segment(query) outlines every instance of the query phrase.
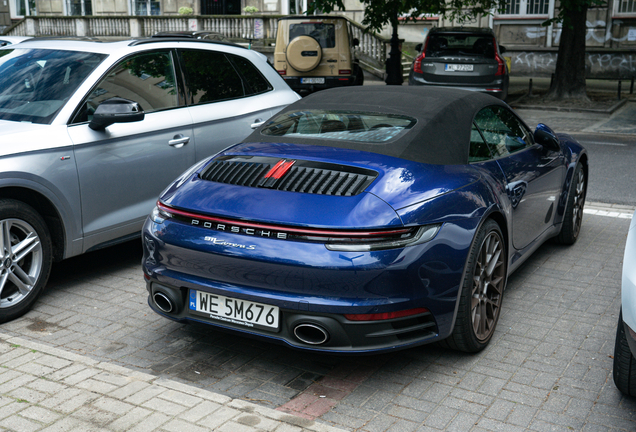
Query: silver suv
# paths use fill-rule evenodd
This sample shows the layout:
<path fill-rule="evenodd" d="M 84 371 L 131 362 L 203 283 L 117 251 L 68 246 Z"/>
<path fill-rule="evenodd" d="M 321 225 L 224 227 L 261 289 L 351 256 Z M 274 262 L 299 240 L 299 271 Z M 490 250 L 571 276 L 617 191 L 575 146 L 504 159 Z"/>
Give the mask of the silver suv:
<path fill-rule="evenodd" d="M 104 43 L 63 40 L 32 40 L 0 49 L 0 322 L 11 320 L 27 312 L 45 286 L 53 262 L 107 246 L 138 236 L 143 222 L 152 209 L 159 194 L 168 184 L 196 162 L 241 140 L 280 109 L 299 98 L 268 63 L 257 53 L 233 44 L 178 38 L 163 38 Z"/>

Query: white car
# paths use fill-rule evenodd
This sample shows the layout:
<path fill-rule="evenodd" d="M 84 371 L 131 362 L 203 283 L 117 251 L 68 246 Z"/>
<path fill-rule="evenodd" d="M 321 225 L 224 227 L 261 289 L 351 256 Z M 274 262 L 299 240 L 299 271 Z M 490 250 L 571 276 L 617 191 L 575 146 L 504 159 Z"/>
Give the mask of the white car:
<path fill-rule="evenodd" d="M 278 111 L 299 98 L 260 54 L 234 44 L 182 38 L 131 40 L 107 43 L 65 40 L 30 40 L 0 48 L 0 323 L 15 318 L 29 310 L 46 283 L 53 262 L 139 236 L 142 225 L 163 189 L 196 162 L 240 141 Z"/>
<path fill-rule="evenodd" d="M 619 316 L 615 345 L 613 369 L 613 376 L 616 387 L 624 394 L 636 397 L 636 264 L 636 217 L 632 217 L 627 239 L 623 262 L 621 306 L 621 312 Z"/>
<path fill-rule="evenodd" d="M 2 47 L 8 45 L 15 44 L 31 39 L 30 37 L 22 36 L 10 36 L 0 35 L 0 47 Z"/>

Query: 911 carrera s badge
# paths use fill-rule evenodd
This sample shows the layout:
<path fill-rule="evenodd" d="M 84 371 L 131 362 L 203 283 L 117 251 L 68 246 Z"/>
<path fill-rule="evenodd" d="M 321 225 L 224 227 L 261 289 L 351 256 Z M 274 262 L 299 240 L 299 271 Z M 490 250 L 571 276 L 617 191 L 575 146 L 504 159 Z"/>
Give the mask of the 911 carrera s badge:
<path fill-rule="evenodd" d="M 230 242 L 221 239 L 217 239 L 216 237 L 205 236 L 204 240 L 211 242 L 216 245 L 226 246 L 231 247 L 249 250 L 253 250 L 257 247 L 254 245 L 247 245 Z"/>

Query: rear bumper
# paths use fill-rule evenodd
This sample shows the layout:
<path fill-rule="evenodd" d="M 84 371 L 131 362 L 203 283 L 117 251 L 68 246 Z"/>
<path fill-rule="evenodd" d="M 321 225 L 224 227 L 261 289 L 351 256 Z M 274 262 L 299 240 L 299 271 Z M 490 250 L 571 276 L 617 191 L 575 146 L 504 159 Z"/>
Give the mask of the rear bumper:
<path fill-rule="evenodd" d="M 507 76 L 489 83 L 483 84 L 476 84 L 468 82 L 462 83 L 456 83 L 434 82 L 428 81 L 418 74 L 414 74 L 412 70 L 409 75 L 409 79 L 408 81 L 409 85 L 424 85 L 451 88 L 458 88 L 466 90 L 487 93 L 504 100 L 507 97 L 509 77 Z"/>
<path fill-rule="evenodd" d="M 435 238 L 427 243 L 401 249 L 360 253 L 328 251 L 323 244 L 311 244 L 262 238 L 235 236 L 233 241 L 248 242 L 254 249 L 221 250 L 202 241 L 206 233 L 197 228 L 167 221 L 160 225 L 148 220 L 143 231 L 144 255 L 142 262 L 151 308 L 164 317 L 181 322 L 202 322 L 222 329 L 262 338 L 299 348 L 324 352 L 363 353 L 401 349 L 431 342 L 447 337 L 452 331 L 461 279 L 467 253 L 477 221 L 471 219 L 462 224 L 446 223 Z M 277 329 L 261 329 L 191 311 L 189 301 L 193 290 L 279 307 L 280 314 L 279 325 Z M 402 311 L 424 307 L 428 311 L 401 318 L 371 321 L 351 321 L 344 314 L 363 314 Z M 325 341 L 315 344 L 305 342 L 297 333 L 300 326 L 311 332 L 325 332 Z M 168 313 L 161 311 L 154 299 L 157 292 L 171 299 L 176 307 Z"/>
<path fill-rule="evenodd" d="M 286 83 L 296 92 L 312 92 L 337 87 L 342 87 L 354 85 L 355 80 L 355 76 L 322 77 L 310 77 L 313 78 L 324 78 L 324 84 L 307 84 L 301 83 L 302 77 L 294 77 L 282 76 Z"/>

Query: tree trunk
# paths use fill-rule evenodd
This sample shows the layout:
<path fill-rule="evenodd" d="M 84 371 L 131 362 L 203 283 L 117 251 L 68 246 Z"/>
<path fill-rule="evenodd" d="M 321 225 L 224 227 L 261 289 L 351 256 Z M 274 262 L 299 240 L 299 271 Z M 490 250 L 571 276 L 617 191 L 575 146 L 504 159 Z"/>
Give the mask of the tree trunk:
<path fill-rule="evenodd" d="M 554 80 L 546 98 L 555 100 L 572 99 L 587 99 L 585 73 L 586 21 L 588 7 L 586 3 L 581 5 L 570 6 L 571 10 L 566 10 L 559 46 Z"/>

